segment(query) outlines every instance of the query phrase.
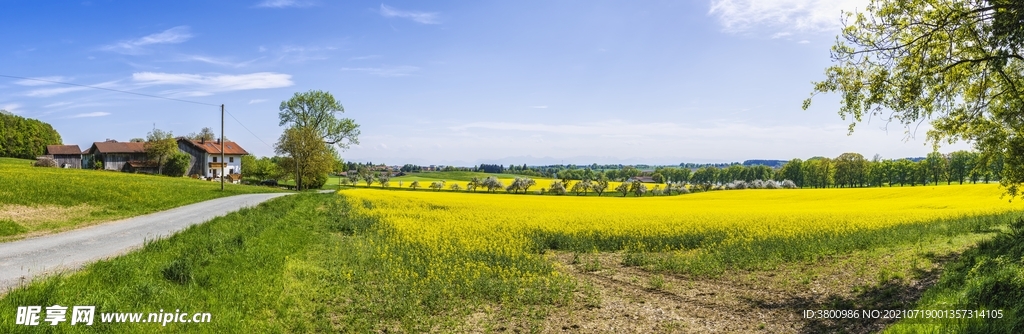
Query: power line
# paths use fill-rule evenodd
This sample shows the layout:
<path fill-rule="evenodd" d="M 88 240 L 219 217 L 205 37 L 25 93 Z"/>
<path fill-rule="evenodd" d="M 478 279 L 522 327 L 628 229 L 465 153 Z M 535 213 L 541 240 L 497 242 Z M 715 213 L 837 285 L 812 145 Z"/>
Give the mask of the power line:
<path fill-rule="evenodd" d="M 147 97 L 163 99 L 182 102 L 204 105 L 208 106 L 219 107 L 219 105 L 173 98 L 127 91 L 120 90 L 96 86 L 76 84 L 72 83 L 49 80 L 34 78 L 23 77 L 0 74 L 0 77 L 4 77 L 18 79 L 38 81 L 59 84 L 75 86 L 96 89 L 104 90 L 135 95 Z"/>
<path fill-rule="evenodd" d="M 0 77 L 37 81 L 74 86 L 109 91 L 153 98 L 203 105 L 207 106 L 220 107 L 220 105 L 180 99 L 134 92 L 114 89 L 96 86 L 77 84 L 73 83 L 50 80 L 0 74 Z M 269 148 L 273 149 L 273 146 L 268 144 L 249 129 L 229 112 L 226 113 L 235 121 L 258 140 Z"/>

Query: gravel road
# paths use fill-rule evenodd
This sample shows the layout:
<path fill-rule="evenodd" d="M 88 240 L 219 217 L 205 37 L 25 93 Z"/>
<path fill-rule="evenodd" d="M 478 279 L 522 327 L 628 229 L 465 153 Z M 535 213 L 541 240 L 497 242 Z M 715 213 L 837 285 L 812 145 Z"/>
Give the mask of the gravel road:
<path fill-rule="evenodd" d="M 272 193 L 270 194 L 247 194 L 215 199 L 141 216 L 111 222 L 60 233 L 10 242 L 0 244 L 0 294 L 23 283 L 31 281 L 34 277 L 63 270 L 73 270 L 93 261 L 116 256 L 141 247 L 146 241 L 169 236 L 189 226 L 202 223 L 217 217 L 291 193 Z"/>

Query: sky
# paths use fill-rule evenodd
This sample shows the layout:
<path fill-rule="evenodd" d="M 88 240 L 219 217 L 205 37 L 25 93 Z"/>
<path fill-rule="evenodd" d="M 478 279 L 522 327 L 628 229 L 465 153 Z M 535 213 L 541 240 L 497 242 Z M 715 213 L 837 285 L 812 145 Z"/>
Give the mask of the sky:
<path fill-rule="evenodd" d="M 40 79 L 45 81 L 0 77 L 0 109 L 52 124 L 66 143 L 86 148 L 96 141 L 142 138 L 155 127 L 182 136 L 208 126 L 220 133 L 220 104 L 226 108 L 225 135 L 256 156 L 271 156 L 284 127 L 278 123 L 279 104 L 301 91 L 329 91 L 346 109 L 339 117 L 352 118 L 360 127 L 359 143 L 340 153 L 345 160 L 374 163 L 466 166 L 484 163 L 521 164 L 667 164 L 838 156 L 846 151 L 891 158 L 924 156 L 933 149 L 925 139 L 927 122 L 908 129 L 876 118 L 860 124 L 850 136 L 836 95 L 816 95 L 808 111 L 800 107 L 831 62 L 829 51 L 842 27 L 841 12 L 863 10 L 867 0 L 538 1 L 374 1 L 280 0 L 224 1 L 117 1 L 53 2 L 0 0 L 0 9 L 6 13 L 0 32 L 0 75 Z M 942 152 L 971 148 L 967 143 L 942 146 Z M 58 84 L 47 81 L 65 82 L 110 90 Z M 161 99 L 109 90 L 170 98 Z"/>

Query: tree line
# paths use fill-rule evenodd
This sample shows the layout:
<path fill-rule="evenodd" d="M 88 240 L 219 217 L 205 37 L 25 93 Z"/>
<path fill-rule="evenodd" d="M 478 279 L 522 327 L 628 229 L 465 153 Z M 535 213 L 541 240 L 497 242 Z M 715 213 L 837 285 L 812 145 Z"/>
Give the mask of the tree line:
<path fill-rule="evenodd" d="M 62 145 L 61 135 L 49 124 L 35 119 L 26 118 L 15 115 L 5 110 L 0 110 L 0 157 L 7 157 L 27 159 L 32 159 L 45 154 L 47 145 Z"/>

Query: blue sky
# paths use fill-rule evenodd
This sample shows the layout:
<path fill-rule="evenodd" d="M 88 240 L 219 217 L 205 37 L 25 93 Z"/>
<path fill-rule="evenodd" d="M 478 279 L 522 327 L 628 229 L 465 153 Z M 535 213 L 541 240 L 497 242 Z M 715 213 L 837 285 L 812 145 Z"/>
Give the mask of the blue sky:
<path fill-rule="evenodd" d="M 840 28 L 840 10 L 862 9 L 867 1 L 772 0 L 467 2 L 463 1 L 333 1 L 315 0 L 127 2 L 94 0 L 79 3 L 0 0 L 5 17 L 1 31 L 0 74 L 68 82 L 221 105 L 241 122 L 226 118 L 226 135 L 257 156 L 273 155 L 273 146 L 282 131 L 277 118 L 279 104 L 296 93 L 316 89 L 332 92 L 362 129 L 361 143 L 342 153 L 346 160 L 394 164 L 563 163 L 635 163 L 724 162 L 751 159 L 786 159 L 856 152 L 890 158 L 924 155 L 932 149 L 924 142 L 926 123 L 909 140 L 902 127 L 875 119 L 847 137 L 846 122 L 837 117 L 837 96 L 818 96 L 808 111 L 799 107 L 830 62 L 829 51 Z M 96 140 L 142 138 L 155 126 L 181 136 L 207 126 L 219 131 L 219 108 L 43 82 L 0 78 L 0 108 L 54 125 L 66 142 L 86 147 Z M 941 151 L 969 147 L 961 143 Z"/>

